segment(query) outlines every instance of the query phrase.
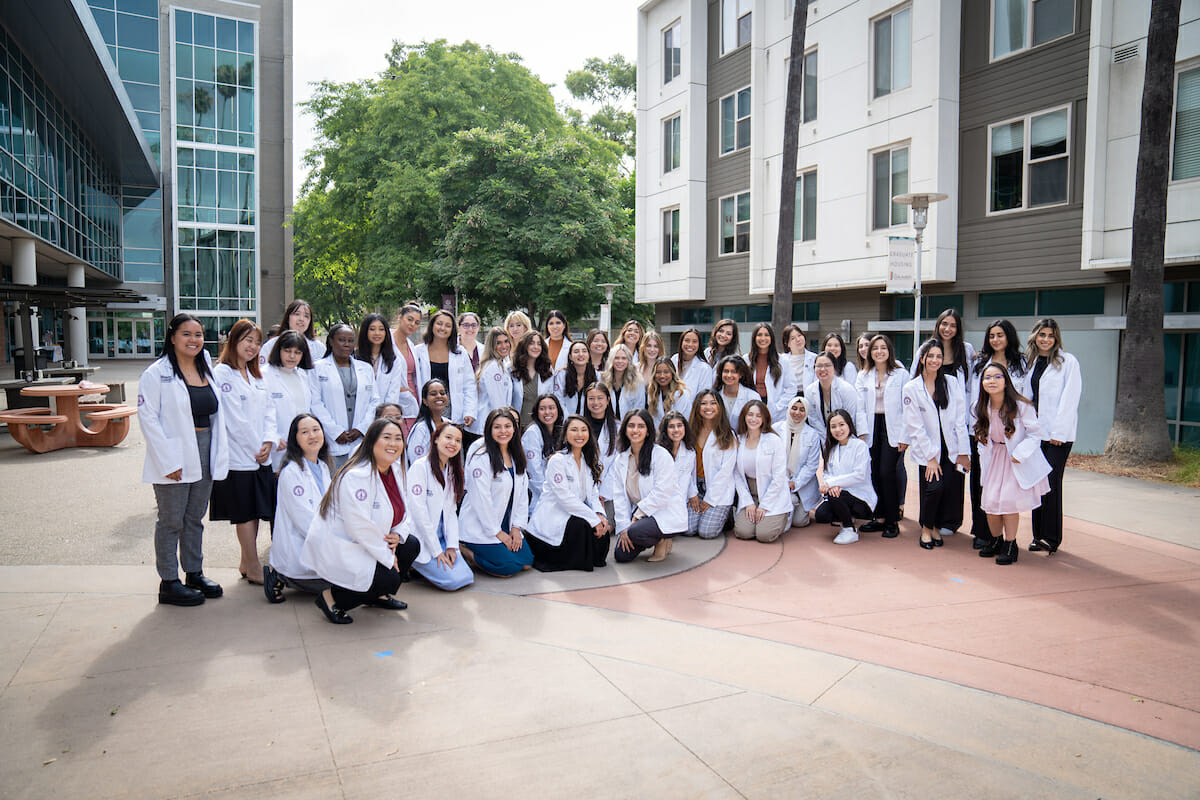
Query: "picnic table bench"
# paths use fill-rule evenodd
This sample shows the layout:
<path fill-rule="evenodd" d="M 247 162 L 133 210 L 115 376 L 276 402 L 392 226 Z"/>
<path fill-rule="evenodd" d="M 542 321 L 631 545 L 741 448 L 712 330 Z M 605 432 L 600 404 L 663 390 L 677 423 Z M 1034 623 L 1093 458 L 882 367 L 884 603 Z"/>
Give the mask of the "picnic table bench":
<path fill-rule="evenodd" d="M 56 406 L 54 414 L 47 408 L 25 408 L 0 413 L 0 423 L 7 424 L 11 437 L 32 452 L 42 453 L 74 446 L 111 447 L 123 441 L 129 430 L 129 418 L 137 413 L 136 408 L 119 404 L 97 403 L 80 403 L 79 398 L 88 395 L 106 395 L 109 390 L 108 386 L 82 383 L 67 385 L 31 385 L 20 390 L 24 396 L 53 398 Z"/>

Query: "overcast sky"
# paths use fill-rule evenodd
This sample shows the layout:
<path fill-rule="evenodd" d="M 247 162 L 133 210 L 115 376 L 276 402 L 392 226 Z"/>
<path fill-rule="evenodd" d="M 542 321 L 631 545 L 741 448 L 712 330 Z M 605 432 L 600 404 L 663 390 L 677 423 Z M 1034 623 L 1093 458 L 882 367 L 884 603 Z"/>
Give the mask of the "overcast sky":
<path fill-rule="evenodd" d="M 507 0 L 437 0 L 422 2 L 408 0 L 294 0 L 294 96 L 296 101 L 294 134 L 295 186 L 298 193 L 304 177 L 300 163 L 303 154 L 315 141 L 311 117 L 300 112 L 299 103 L 309 98 L 311 82 L 323 80 L 346 81 L 375 76 L 385 65 L 384 57 L 395 40 L 413 44 L 443 38 L 452 44 L 468 40 L 490 46 L 498 52 L 520 54 L 524 64 L 544 82 L 552 84 L 556 101 L 565 102 L 570 96 L 561 85 L 566 72 L 582 66 L 585 59 L 621 53 L 632 62 L 636 57 L 636 8 L 645 0 Z"/>

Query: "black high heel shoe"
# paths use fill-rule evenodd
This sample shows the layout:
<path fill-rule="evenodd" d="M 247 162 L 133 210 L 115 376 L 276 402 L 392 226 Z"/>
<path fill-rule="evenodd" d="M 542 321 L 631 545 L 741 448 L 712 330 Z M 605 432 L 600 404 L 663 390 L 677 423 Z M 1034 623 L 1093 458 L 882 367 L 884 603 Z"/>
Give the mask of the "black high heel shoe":
<path fill-rule="evenodd" d="M 1048 555 L 1052 555 L 1058 550 L 1057 545 L 1053 545 L 1046 541 L 1041 539 L 1034 539 L 1030 544 L 1028 548 L 1029 552 L 1040 552 L 1044 551 L 1048 553 Z"/>
<path fill-rule="evenodd" d="M 923 538 L 919 538 L 919 544 L 922 549 L 930 550 L 934 549 L 935 545 L 934 540 L 927 540 Z"/>
<path fill-rule="evenodd" d="M 340 609 L 336 604 L 329 606 L 326 602 L 322 592 L 316 596 L 315 604 L 323 613 L 329 622 L 333 624 L 349 624 L 353 622 L 353 618 Z"/>

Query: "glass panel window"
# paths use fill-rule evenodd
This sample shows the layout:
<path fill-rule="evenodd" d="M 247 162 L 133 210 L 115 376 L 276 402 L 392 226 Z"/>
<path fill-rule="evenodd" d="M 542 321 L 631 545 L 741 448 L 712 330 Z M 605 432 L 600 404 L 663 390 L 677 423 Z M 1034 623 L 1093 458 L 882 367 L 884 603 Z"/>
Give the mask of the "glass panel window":
<path fill-rule="evenodd" d="M 812 241 L 816 239 L 817 191 L 817 172 L 814 170 L 799 176 L 796 181 L 796 212 L 794 226 L 794 241 Z"/>
<path fill-rule="evenodd" d="M 1074 18 L 1074 0 L 1033 0 L 1033 20 L 1032 45 L 1036 46 L 1070 34 L 1073 30 Z"/>
<path fill-rule="evenodd" d="M 1174 131 L 1173 135 L 1172 180 L 1181 180 L 1200 177 L 1200 67 L 1178 73 L 1177 80 Z"/>
<path fill-rule="evenodd" d="M 1069 108 L 1031 115 L 1020 120 L 993 125 L 989 132 L 990 164 L 989 212 L 996 212 L 1060 204 L 1068 202 L 1069 162 Z"/>
<path fill-rule="evenodd" d="M 907 206 L 890 201 L 893 196 L 907 193 L 909 185 L 909 154 L 907 146 L 874 154 L 873 159 L 873 202 L 872 229 L 883 229 L 896 225 L 901 225 L 907 222 Z"/>
<path fill-rule="evenodd" d="M 663 211 L 663 264 L 669 264 L 679 261 L 680 223 L 680 209 L 676 208 Z"/>
<path fill-rule="evenodd" d="M 978 317 L 989 319 L 1009 317 L 1035 316 L 1036 298 L 1036 292 L 1032 291 L 981 293 L 978 297 Z"/>
<path fill-rule="evenodd" d="M 720 102 L 721 110 L 721 129 L 720 138 L 722 155 L 746 148 L 750 143 L 751 105 L 751 89 L 747 87 L 735 93 L 722 98 Z"/>
<path fill-rule="evenodd" d="M 993 0 L 992 38 L 993 58 L 998 58 L 1025 48 L 1026 37 L 1027 0 Z"/>
<path fill-rule="evenodd" d="M 998 59 L 1029 48 L 1050 42 L 1072 33 L 1074 29 L 1074 0 L 992 0 L 992 59 Z"/>
<path fill-rule="evenodd" d="M 804 62 L 802 106 L 803 110 L 803 123 L 811 122 L 817 120 L 818 78 L 817 67 L 818 69 L 817 51 L 813 50 L 805 56 Z"/>
<path fill-rule="evenodd" d="M 746 192 L 741 194 L 720 199 L 721 228 L 720 255 L 749 252 L 750 216 L 750 194 Z"/>
<path fill-rule="evenodd" d="M 681 73 L 681 23 L 677 22 L 663 31 L 663 83 L 667 84 Z"/>
<path fill-rule="evenodd" d="M 1042 316 L 1060 316 L 1090 314 L 1102 314 L 1104 309 L 1104 298 L 1105 292 L 1103 287 L 1088 287 L 1084 288 L 1045 290 L 1038 291 L 1038 314 Z"/>
<path fill-rule="evenodd" d="M 874 23 L 874 97 L 878 98 L 909 86 L 911 82 L 911 8 L 906 7 L 879 18 Z"/>
<path fill-rule="evenodd" d="M 749 43 L 751 38 L 751 13 L 753 0 L 721 0 L 721 51 L 722 55 Z"/>
<path fill-rule="evenodd" d="M 664 157 L 663 172 L 670 172 L 680 167 L 681 163 L 681 115 L 676 115 L 663 122 L 663 149 Z"/>

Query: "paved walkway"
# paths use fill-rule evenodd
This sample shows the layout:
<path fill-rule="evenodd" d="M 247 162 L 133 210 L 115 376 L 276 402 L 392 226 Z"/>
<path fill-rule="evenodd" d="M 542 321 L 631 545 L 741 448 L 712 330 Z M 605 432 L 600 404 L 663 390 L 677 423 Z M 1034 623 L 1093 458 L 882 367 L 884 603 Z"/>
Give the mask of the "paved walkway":
<path fill-rule="evenodd" d="M 1195 679 L 1200 615 L 1200 499 L 1192 492 L 1070 472 L 1067 506 L 1092 520 L 1071 519 L 1064 550 L 1052 557 L 1024 552 L 1018 565 L 1002 568 L 976 556 L 963 536 L 932 552 L 917 549 L 912 526 L 897 541 L 870 537 L 848 548 L 831 545 L 832 528 L 793 531 L 779 544 L 682 540 L 664 564 L 635 563 L 588 574 L 527 575 L 508 581 L 482 578 L 473 589 L 452 595 L 406 584 L 407 613 L 356 610 L 354 626 L 329 626 L 304 595 L 271 607 L 258 589 L 236 579 L 233 533 L 218 525 L 207 534 L 208 572 L 226 585 L 226 596 L 191 610 L 156 606 L 151 544 L 153 496 L 139 484 L 142 440 L 136 431 L 114 450 L 32 456 L 0 436 L 0 780 L 3 797 L 443 797 L 961 797 L 1196 798 L 1200 784 L 1200 683 Z"/>

